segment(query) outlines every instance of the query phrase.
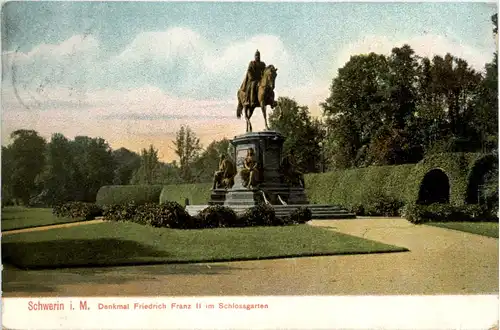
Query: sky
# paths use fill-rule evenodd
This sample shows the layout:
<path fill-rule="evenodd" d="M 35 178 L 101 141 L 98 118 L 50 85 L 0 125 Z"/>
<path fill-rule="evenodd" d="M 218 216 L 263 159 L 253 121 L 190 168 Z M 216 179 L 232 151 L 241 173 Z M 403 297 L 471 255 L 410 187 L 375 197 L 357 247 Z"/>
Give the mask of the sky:
<path fill-rule="evenodd" d="M 491 61 L 496 45 L 492 32 L 491 16 L 497 11 L 496 3 L 465 2 L 461 3 L 442 3 L 389 2 L 383 3 L 325 2 L 66 2 L 9 2 L 2 7 L 1 25 L 2 49 L 2 145 L 8 145 L 10 132 L 17 129 L 33 129 L 49 140 L 52 133 L 61 133 L 71 139 L 79 135 L 104 138 L 114 150 L 123 147 L 138 152 L 152 144 L 158 149 L 160 158 L 166 162 L 176 159 L 172 142 L 181 125 L 189 125 L 199 137 L 204 147 L 212 141 L 245 133 L 245 120 L 236 118 L 236 93 L 242 82 L 249 62 L 257 49 L 261 52 L 261 60 L 278 68 L 275 94 L 295 99 L 299 104 L 308 106 L 313 116 L 321 116 L 320 103 L 326 99 L 333 78 L 351 56 L 373 52 L 388 55 L 392 48 L 408 44 L 422 57 L 449 54 L 466 59 L 475 70 L 483 70 L 485 63 Z M 252 119 L 254 131 L 264 129 L 262 113 L 257 108 Z"/>

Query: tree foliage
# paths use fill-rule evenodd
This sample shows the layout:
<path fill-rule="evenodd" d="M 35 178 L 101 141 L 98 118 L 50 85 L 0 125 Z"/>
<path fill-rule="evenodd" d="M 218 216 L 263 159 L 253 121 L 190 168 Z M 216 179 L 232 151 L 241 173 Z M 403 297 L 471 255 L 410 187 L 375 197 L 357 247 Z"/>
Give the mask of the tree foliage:
<path fill-rule="evenodd" d="M 189 126 L 184 126 L 184 124 L 176 134 L 176 138 L 173 142 L 175 148 L 175 152 L 179 158 L 179 164 L 181 176 L 186 182 L 192 181 L 193 177 L 193 172 L 192 165 L 199 155 L 201 148 L 199 139 Z"/>
<path fill-rule="evenodd" d="M 133 176 L 131 180 L 131 184 L 137 185 L 138 184 L 144 184 L 149 185 L 157 183 L 160 181 L 160 173 L 161 165 L 158 156 L 158 150 L 151 144 L 148 149 L 142 149 L 141 154 L 140 167 L 136 171 Z"/>
<path fill-rule="evenodd" d="M 29 203 L 30 198 L 34 196 L 39 192 L 39 188 L 36 183 L 37 176 L 41 174 L 45 164 L 45 154 L 46 140 L 33 130 L 26 130 L 23 129 L 12 132 L 11 136 L 13 142 L 8 149 L 8 166 L 11 166 L 10 173 L 3 173 L 8 176 L 7 181 L 12 185 L 10 190 L 13 198 L 17 199 L 26 205 Z"/>
<path fill-rule="evenodd" d="M 113 184 L 118 185 L 125 185 L 130 184 L 133 174 L 138 170 L 141 165 L 141 156 L 134 152 L 122 147 L 116 150 L 113 150 L 112 153 L 116 167 L 114 177 Z"/>
<path fill-rule="evenodd" d="M 229 139 L 223 139 L 219 141 L 213 141 L 202 151 L 197 159 L 193 163 L 193 182 L 209 182 L 213 180 L 214 171 L 218 169 L 221 155 L 229 156 L 228 151 L 230 144 Z"/>
<path fill-rule="evenodd" d="M 393 48 L 389 56 L 374 53 L 353 56 L 338 72 L 332 83 L 329 96 L 322 105 L 328 132 L 327 144 L 331 163 L 337 168 L 414 163 L 422 159 L 424 155 L 436 152 L 467 152 L 480 150 L 489 151 L 496 148 L 498 123 L 497 55 L 486 67 L 486 74 L 475 71 L 466 61 L 448 54 L 429 58 L 416 56 L 412 48 L 406 44 L 399 48 Z"/>
<path fill-rule="evenodd" d="M 283 134 L 286 138 L 283 149 L 285 154 L 292 150 L 294 151 L 298 167 L 305 172 L 316 172 L 320 169 L 321 151 L 320 143 L 323 139 L 324 132 L 321 123 L 318 119 L 312 119 L 307 106 L 299 106 L 295 100 L 285 97 L 279 97 L 277 101 L 278 105 L 269 117 L 270 127 L 275 130 Z"/>

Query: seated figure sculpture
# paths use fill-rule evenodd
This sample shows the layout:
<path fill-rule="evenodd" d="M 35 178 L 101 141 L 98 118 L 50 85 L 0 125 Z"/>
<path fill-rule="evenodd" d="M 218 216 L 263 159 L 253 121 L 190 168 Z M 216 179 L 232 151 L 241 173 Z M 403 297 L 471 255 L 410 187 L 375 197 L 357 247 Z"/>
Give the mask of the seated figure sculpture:
<path fill-rule="evenodd" d="M 247 155 L 244 161 L 244 168 L 240 172 L 241 177 L 243 182 L 243 186 L 249 189 L 254 189 L 257 184 L 259 180 L 259 175 L 258 164 L 255 158 L 255 153 L 253 147 L 247 150 Z"/>
<path fill-rule="evenodd" d="M 281 166 L 281 172 L 286 182 L 290 183 L 293 186 L 299 186 L 305 188 L 304 176 L 302 172 L 298 170 L 295 157 L 293 150 L 291 150 L 287 156 L 283 160 Z"/>
<path fill-rule="evenodd" d="M 232 161 L 228 159 L 224 154 L 220 156 L 219 166 L 218 170 L 214 174 L 213 189 L 230 189 L 234 184 L 234 178 L 236 174 L 236 168 Z"/>

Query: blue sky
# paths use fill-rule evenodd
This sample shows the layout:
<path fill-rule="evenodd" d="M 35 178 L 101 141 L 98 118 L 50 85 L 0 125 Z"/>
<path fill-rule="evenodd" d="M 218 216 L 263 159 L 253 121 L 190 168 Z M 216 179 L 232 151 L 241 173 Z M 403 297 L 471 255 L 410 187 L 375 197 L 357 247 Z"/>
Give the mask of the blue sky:
<path fill-rule="evenodd" d="M 244 124 L 234 118 L 236 91 L 242 80 L 248 63 L 257 47 L 261 52 L 262 60 L 279 68 L 276 89 L 278 96 L 289 96 L 310 107 L 312 114 L 320 114 L 318 104 L 326 98 L 331 80 L 351 55 L 368 52 L 389 53 L 391 48 L 408 43 L 422 56 L 443 55 L 447 52 L 466 59 L 478 71 L 491 59 L 495 46 L 490 18 L 497 10 L 494 3 L 294 3 L 150 2 L 10 2 L 3 6 L 2 17 L 2 137 L 4 141 L 11 130 L 22 127 L 35 128 L 48 137 L 51 133 L 60 132 L 70 137 L 78 134 L 101 135 L 117 147 L 124 145 L 136 150 L 150 143 L 165 144 L 182 124 L 189 123 L 207 144 L 214 138 L 231 137 L 244 131 Z M 164 147 L 164 158 L 171 158 L 171 148 Z M 261 116 L 259 110 L 255 115 L 257 123 Z"/>

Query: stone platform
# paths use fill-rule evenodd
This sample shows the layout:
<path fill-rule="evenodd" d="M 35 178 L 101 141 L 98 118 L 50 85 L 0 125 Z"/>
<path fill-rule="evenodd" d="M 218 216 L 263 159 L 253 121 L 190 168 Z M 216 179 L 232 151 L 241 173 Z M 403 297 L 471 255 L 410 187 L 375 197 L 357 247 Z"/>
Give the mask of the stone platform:
<path fill-rule="evenodd" d="M 355 218 L 355 215 L 335 205 L 323 205 L 309 204 L 303 186 L 292 186 L 284 182 L 281 166 L 283 158 L 283 144 L 285 139 L 278 131 L 266 131 L 242 134 L 230 141 L 234 148 L 234 153 L 228 156 L 235 162 L 237 173 L 234 179 L 234 185 L 229 189 L 212 189 L 210 199 L 206 205 L 189 205 L 185 208 L 191 215 L 195 215 L 210 205 L 222 205 L 231 208 L 239 213 L 259 204 L 268 204 L 274 208 L 277 216 L 286 216 L 299 207 L 306 207 L 310 209 L 314 219 L 338 219 Z M 244 163 L 249 148 L 254 150 L 254 159 L 258 165 L 259 182 L 256 188 L 250 189 L 244 186 L 241 175 L 241 171 L 244 167 Z"/>
<path fill-rule="evenodd" d="M 306 207 L 311 210 L 313 219 L 352 219 L 356 218 L 355 214 L 350 213 L 346 210 L 338 206 L 333 205 L 311 204 L 306 205 L 300 204 L 302 205 L 271 205 L 275 210 L 277 216 L 287 216 L 300 207 Z M 204 209 L 210 205 L 189 205 L 185 207 L 189 214 L 193 216 L 197 214 Z M 242 206 L 230 206 L 237 214 L 242 213 L 248 209 L 248 206 L 240 205 Z"/>

